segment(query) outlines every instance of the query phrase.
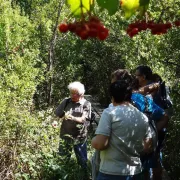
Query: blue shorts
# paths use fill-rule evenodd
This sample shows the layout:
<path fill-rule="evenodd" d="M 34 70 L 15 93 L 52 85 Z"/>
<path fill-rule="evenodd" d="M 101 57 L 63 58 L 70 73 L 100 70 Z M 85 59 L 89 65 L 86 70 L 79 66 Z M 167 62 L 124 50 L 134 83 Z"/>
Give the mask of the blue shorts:
<path fill-rule="evenodd" d="M 119 175 L 113 175 L 105 174 L 100 172 L 99 171 L 98 176 L 96 180 L 143 180 L 143 178 L 142 173 L 135 175 L 129 175 L 125 176 Z"/>

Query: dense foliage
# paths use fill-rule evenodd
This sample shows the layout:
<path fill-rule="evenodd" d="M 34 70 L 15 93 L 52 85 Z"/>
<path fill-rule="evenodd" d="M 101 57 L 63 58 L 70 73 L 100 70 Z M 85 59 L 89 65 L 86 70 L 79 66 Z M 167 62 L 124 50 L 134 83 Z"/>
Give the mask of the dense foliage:
<path fill-rule="evenodd" d="M 104 42 L 94 38 L 83 40 L 71 33 L 59 33 L 57 27 L 61 23 L 68 17 L 70 21 L 74 21 L 71 11 L 64 1 L 54 0 L 0 0 L 0 84 L 0 127 L 1 131 L 0 138 L 0 179 L 71 179 L 80 179 L 79 167 L 75 164 L 75 157 L 73 156 L 69 164 L 63 164 L 63 160 L 57 155 L 57 151 L 59 138 L 59 129 L 52 128 L 51 123 L 55 119 L 54 114 L 54 109 L 61 100 L 68 95 L 67 88 L 68 83 L 75 80 L 79 80 L 86 85 L 86 94 L 90 94 L 94 97 L 105 107 L 110 101 L 108 94 L 108 88 L 111 72 L 119 68 L 126 68 L 132 70 L 139 64 L 147 64 L 157 73 L 161 75 L 171 89 L 171 95 L 174 106 L 174 114 L 169 124 L 168 133 L 164 156 L 164 161 L 170 177 L 174 180 L 180 179 L 180 153 L 179 146 L 180 142 L 179 138 L 180 134 L 180 112 L 179 108 L 180 104 L 180 85 L 179 81 L 180 75 L 180 66 L 179 62 L 180 54 L 180 27 L 173 25 L 164 35 L 152 35 L 150 30 L 141 31 L 132 38 L 125 32 L 129 24 L 134 23 L 140 17 L 133 13 L 130 18 L 126 19 L 124 15 L 124 9 L 120 8 L 119 1 L 113 0 L 111 5 L 107 7 L 107 4 L 101 5 L 102 1 L 98 0 L 93 7 L 93 15 L 97 16 L 101 21 L 109 30 L 109 36 Z M 163 1 L 151 1 L 147 10 L 146 18 L 157 23 L 175 22 L 176 20 L 180 20 L 180 0 L 165 0 Z M 89 158 L 93 151 L 89 145 Z"/>

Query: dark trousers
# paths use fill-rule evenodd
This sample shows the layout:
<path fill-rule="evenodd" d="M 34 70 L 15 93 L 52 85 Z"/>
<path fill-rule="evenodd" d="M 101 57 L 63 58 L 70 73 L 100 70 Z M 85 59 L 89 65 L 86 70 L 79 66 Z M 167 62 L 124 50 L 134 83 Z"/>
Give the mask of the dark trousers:
<path fill-rule="evenodd" d="M 60 156 L 65 157 L 66 160 L 69 161 L 71 156 L 72 150 L 73 148 L 79 165 L 84 169 L 87 169 L 87 144 L 86 140 L 85 142 L 74 145 L 73 143 L 73 139 L 67 138 L 66 138 L 61 141 L 60 140 L 59 148 L 59 152 Z"/>

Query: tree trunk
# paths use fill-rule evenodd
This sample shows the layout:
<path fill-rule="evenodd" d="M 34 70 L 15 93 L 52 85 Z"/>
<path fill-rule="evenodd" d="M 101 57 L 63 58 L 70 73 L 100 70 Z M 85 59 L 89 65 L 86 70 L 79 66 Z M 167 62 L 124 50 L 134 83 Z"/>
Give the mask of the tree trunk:
<path fill-rule="evenodd" d="M 50 41 L 50 44 L 48 58 L 48 67 L 47 71 L 51 73 L 49 80 L 48 79 L 47 92 L 47 102 L 50 106 L 52 104 L 52 100 L 53 84 L 53 72 L 54 56 L 54 49 L 56 42 L 57 32 L 57 28 L 60 15 L 62 8 L 64 4 L 64 1 L 59 1 L 58 10 L 57 16 L 54 28 L 53 27 L 53 32 L 52 37 Z"/>

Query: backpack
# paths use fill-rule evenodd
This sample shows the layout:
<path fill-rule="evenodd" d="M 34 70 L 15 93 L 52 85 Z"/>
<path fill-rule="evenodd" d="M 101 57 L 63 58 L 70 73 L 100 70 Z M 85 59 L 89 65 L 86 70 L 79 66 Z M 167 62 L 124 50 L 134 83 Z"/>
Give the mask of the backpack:
<path fill-rule="evenodd" d="M 153 97 L 153 101 L 164 110 L 169 117 L 170 118 L 173 114 L 173 107 L 172 107 L 173 105 L 171 101 L 169 96 L 169 92 L 166 85 L 165 86 L 165 81 L 161 82 L 160 81 L 160 85 L 159 88 L 157 92 Z M 164 129 L 158 132 L 158 144 L 157 151 L 159 151 L 164 147 L 165 139 L 167 131 L 165 127 Z"/>
<path fill-rule="evenodd" d="M 170 99 L 166 88 L 167 88 L 165 84 L 165 81 L 161 82 L 160 81 L 160 85 L 158 90 L 153 97 L 153 101 L 159 106 L 163 109 L 166 110 L 170 108 L 172 108 L 172 103 Z"/>

